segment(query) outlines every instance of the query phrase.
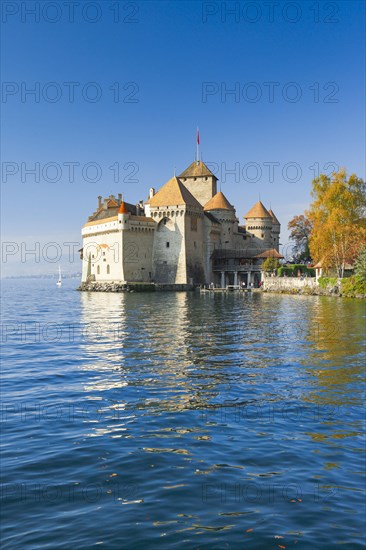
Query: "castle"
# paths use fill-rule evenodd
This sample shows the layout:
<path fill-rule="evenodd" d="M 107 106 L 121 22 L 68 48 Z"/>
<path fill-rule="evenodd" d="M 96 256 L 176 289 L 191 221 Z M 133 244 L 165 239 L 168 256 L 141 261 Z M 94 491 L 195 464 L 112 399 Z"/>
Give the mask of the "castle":
<path fill-rule="evenodd" d="M 98 196 L 98 207 L 82 228 L 83 246 L 81 253 L 83 260 L 82 281 L 111 282 L 152 282 L 164 284 L 212 284 L 224 288 L 228 285 L 258 286 L 261 276 L 261 265 L 266 257 L 282 258 L 279 252 L 280 223 L 271 209 L 267 210 L 259 200 L 245 215 L 245 225 L 240 225 L 234 208 L 221 191 L 217 191 L 217 179 L 202 160 L 195 161 L 179 175 L 172 178 L 156 192 L 154 188 L 150 189 L 148 199 L 135 205 L 124 202 L 121 194 L 103 200 Z"/>

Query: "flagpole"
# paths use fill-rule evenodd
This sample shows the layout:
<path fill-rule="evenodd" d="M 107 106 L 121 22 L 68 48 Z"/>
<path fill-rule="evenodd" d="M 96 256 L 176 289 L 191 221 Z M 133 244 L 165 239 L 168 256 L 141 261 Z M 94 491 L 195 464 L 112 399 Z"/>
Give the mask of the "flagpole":
<path fill-rule="evenodd" d="M 200 140 L 199 133 L 199 129 L 197 126 L 197 135 L 196 140 L 197 144 L 196 157 L 196 161 L 198 165 L 200 159 L 199 158 L 199 148 Z"/>

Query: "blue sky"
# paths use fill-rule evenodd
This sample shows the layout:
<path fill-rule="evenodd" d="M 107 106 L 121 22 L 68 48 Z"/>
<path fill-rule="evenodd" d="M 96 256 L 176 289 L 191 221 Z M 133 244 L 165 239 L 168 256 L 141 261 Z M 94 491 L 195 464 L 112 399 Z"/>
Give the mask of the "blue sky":
<path fill-rule="evenodd" d="M 104 1 L 74 4 L 73 22 L 66 3 L 31 2 L 2 2 L 2 240 L 27 243 L 31 249 L 35 242 L 80 242 L 80 228 L 97 204 L 97 196 L 122 192 L 129 203 L 146 198 L 149 186 L 160 187 L 174 174 L 184 170 L 194 159 L 196 126 L 200 128 L 202 158 L 217 171 L 221 187 L 241 218 L 259 196 L 266 206 L 271 205 L 282 224 L 282 243 L 287 243 L 287 221 L 309 206 L 311 181 L 318 171 L 330 171 L 339 165 L 365 178 L 365 136 L 364 131 L 365 3 L 360 1 L 316 2 L 269 2 L 116 2 Z M 3 275 L 54 270 L 54 266 L 30 261 L 23 263 L 18 253 L 3 263 Z M 40 177 L 26 171 L 37 165 Z M 39 12 L 34 15 L 28 12 L 38 4 Z M 78 271 L 78 263 L 64 268 Z M 70 163 L 75 163 L 72 179 Z M 38 95 L 26 93 L 33 88 Z"/>

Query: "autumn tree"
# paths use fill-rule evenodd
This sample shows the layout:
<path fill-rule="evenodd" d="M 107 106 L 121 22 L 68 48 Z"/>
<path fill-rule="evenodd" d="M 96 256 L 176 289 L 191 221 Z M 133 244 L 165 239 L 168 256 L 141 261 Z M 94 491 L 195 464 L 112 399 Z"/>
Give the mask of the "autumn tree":
<path fill-rule="evenodd" d="M 288 228 L 290 232 L 289 238 L 294 242 L 294 255 L 300 259 L 304 258 L 305 259 L 310 256 L 309 247 L 309 238 L 311 233 L 312 225 L 311 221 L 304 215 L 303 214 L 296 216 L 288 223 Z"/>
<path fill-rule="evenodd" d="M 354 174 L 348 177 L 344 169 L 329 176 L 323 174 L 314 180 L 312 194 L 314 200 L 306 214 L 312 224 L 312 229 L 309 241 L 310 250 L 312 257 L 315 261 L 321 261 L 324 269 L 334 267 L 337 271 L 339 277 L 343 277 L 346 263 L 352 263 L 355 259 L 366 238 L 366 225 L 365 221 L 366 203 L 366 183 Z"/>

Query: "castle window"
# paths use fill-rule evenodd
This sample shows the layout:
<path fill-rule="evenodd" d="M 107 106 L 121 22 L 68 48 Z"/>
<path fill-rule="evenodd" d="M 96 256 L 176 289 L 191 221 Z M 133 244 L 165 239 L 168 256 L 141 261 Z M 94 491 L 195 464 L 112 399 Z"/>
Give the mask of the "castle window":
<path fill-rule="evenodd" d="M 108 275 L 109 273 L 110 275 L 110 267 L 111 266 L 107 265 L 107 271 L 106 269 Z"/>
<path fill-rule="evenodd" d="M 100 272 L 100 267 L 98 264 L 97 269 L 97 273 L 99 276 Z"/>
<path fill-rule="evenodd" d="M 170 244 L 169 242 L 166 242 L 166 247 L 169 248 Z"/>
<path fill-rule="evenodd" d="M 261 237 L 264 238 L 264 234 L 262 232 Z"/>
<path fill-rule="evenodd" d="M 194 241 L 194 248 L 197 248 L 196 241 Z"/>
<path fill-rule="evenodd" d="M 103 256 L 105 256 L 105 252 L 103 252 Z"/>

